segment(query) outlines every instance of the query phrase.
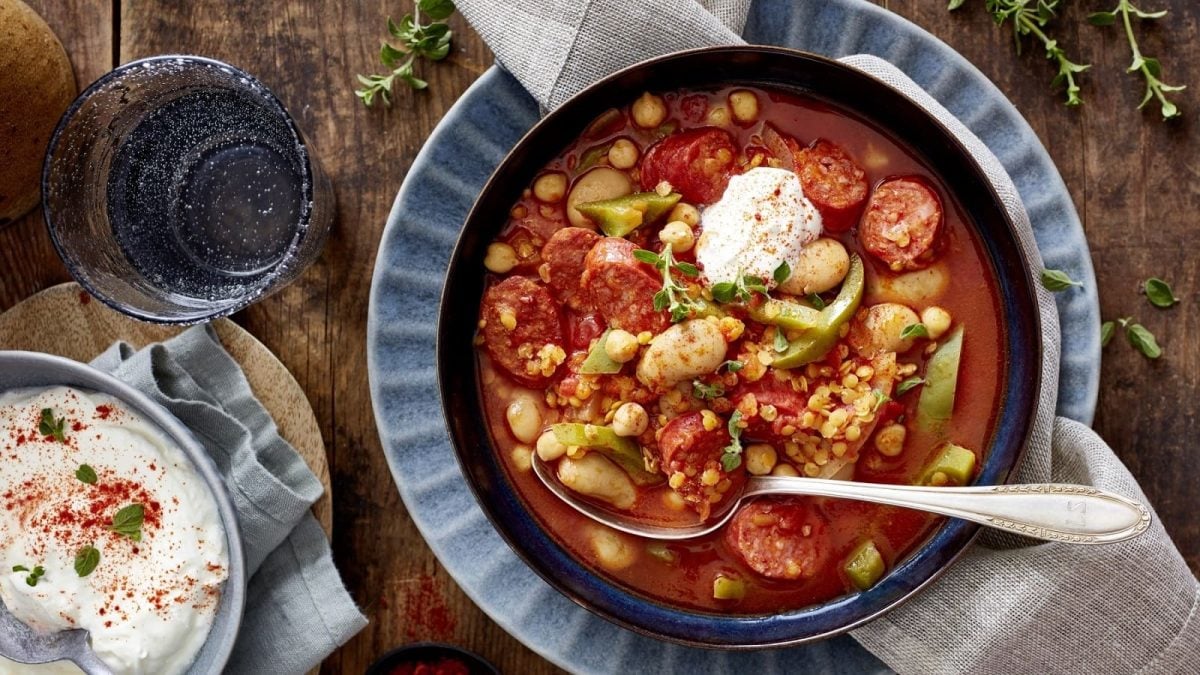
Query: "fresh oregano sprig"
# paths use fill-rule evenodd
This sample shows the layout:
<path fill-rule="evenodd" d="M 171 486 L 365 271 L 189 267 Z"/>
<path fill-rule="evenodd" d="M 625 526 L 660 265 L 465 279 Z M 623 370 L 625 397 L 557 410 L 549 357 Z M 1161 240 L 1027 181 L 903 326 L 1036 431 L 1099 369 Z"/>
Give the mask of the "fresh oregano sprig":
<path fill-rule="evenodd" d="M 633 252 L 634 257 L 640 261 L 652 265 L 662 273 L 663 287 L 653 298 L 655 311 L 669 310 L 671 321 L 676 323 L 688 318 L 694 314 L 698 305 L 687 293 L 687 288 L 673 277 L 672 271 L 676 271 L 685 276 L 695 278 L 700 273 L 692 263 L 674 261 L 671 244 L 667 244 L 662 253 L 658 254 L 644 249 L 638 249 Z"/>
<path fill-rule="evenodd" d="M 1158 99 L 1164 120 L 1179 116 L 1181 112 L 1175 104 L 1167 98 L 1167 94 L 1185 89 L 1184 85 L 1171 85 L 1164 83 L 1161 79 L 1162 70 L 1160 62 L 1155 58 L 1144 56 L 1141 52 L 1132 25 L 1132 18 L 1136 17 L 1143 21 L 1159 19 L 1166 15 L 1168 11 L 1147 12 L 1140 9 L 1127 0 L 1119 0 L 1117 7 L 1113 11 L 1092 13 L 1088 18 L 1089 22 L 1098 26 L 1111 26 L 1120 18 L 1124 28 L 1124 32 L 1132 54 L 1132 61 L 1126 72 L 1131 73 L 1140 72 L 1145 82 L 1145 91 L 1144 96 L 1138 107 L 1142 108 L 1153 99 Z"/>
<path fill-rule="evenodd" d="M 742 431 L 742 414 L 740 410 L 734 410 L 727 424 L 727 430 L 732 440 L 723 450 L 721 461 L 722 466 L 726 472 L 732 471 L 741 465 L 743 448 L 740 439 Z"/>
<path fill-rule="evenodd" d="M 442 60 L 449 54 L 452 32 L 445 20 L 454 13 L 455 7 L 452 0 L 417 0 L 413 14 L 404 16 L 398 25 L 390 17 L 387 23 L 388 33 L 400 43 L 398 47 L 384 41 L 381 46 L 380 59 L 392 72 L 384 74 L 357 75 L 358 80 L 364 87 L 355 91 L 356 96 L 367 106 L 371 106 L 378 95 L 386 106 L 391 106 L 391 97 L 397 78 L 415 90 L 425 89 L 429 83 L 414 74 L 414 61 L 423 58 L 432 61 Z M 432 21 L 428 24 L 422 24 L 422 12 Z"/>
<path fill-rule="evenodd" d="M 1101 327 L 1101 347 L 1106 346 L 1111 340 L 1118 324 L 1126 332 L 1126 336 L 1131 345 L 1147 358 L 1152 359 L 1161 358 L 1162 350 L 1155 337 L 1150 331 L 1131 317 L 1122 317 L 1114 321 L 1105 321 Z"/>
<path fill-rule="evenodd" d="M 1046 57 L 1057 65 L 1058 71 L 1052 82 L 1052 86 L 1065 85 L 1066 105 L 1077 106 L 1081 104 L 1080 89 L 1075 79 L 1076 75 L 1089 69 L 1091 65 L 1072 62 L 1056 40 L 1052 38 L 1043 30 L 1054 17 L 1061 0 L 986 0 L 985 6 L 998 26 L 1011 21 L 1017 53 L 1021 53 L 1023 37 L 1030 36 L 1041 42 L 1046 52 Z M 949 0 L 948 10 L 955 10 L 962 6 L 966 0 Z"/>

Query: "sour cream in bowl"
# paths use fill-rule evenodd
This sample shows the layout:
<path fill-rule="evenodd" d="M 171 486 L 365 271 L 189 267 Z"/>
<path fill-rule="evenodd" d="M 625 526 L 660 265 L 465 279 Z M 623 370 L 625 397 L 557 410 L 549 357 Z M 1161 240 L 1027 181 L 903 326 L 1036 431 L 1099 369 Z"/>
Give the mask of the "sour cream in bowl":
<path fill-rule="evenodd" d="M 11 614 L 38 632 L 87 629 L 94 653 L 116 673 L 177 675 L 220 672 L 232 648 L 244 604 L 244 561 L 233 509 L 207 454 L 182 425 L 158 405 L 114 379 L 79 363 L 39 354 L 0 351 L 0 595 Z M 79 673 L 69 662 L 27 666 L 0 660 L 0 673 Z"/>
<path fill-rule="evenodd" d="M 775 287 L 774 272 L 784 263 L 794 266 L 804 246 L 818 238 L 822 230 L 822 218 L 814 205 L 805 197 L 801 183 L 795 172 L 772 167 L 755 167 L 744 174 L 731 177 L 722 197 L 703 212 L 701 223 L 703 232 L 696 244 L 696 257 L 709 284 L 734 283 L 748 275 L 762 279 L 768 288 Z"/>

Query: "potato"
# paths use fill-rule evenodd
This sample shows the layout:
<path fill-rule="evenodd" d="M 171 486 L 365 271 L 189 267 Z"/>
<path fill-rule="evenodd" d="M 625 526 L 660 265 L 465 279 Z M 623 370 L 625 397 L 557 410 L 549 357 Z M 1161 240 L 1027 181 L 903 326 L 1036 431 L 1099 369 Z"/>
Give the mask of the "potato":
<path fill-rule="evenodd" d="M 799 296 L 828 291 L 840 284 L 849 270 L 849 256 L 843 245 L 835 239 L 822 237 L 804 247 L 798 260 L 793 263 L 791 276 L 779 287 L 782 292 Z"/>
<path fill-rule="evenodd" d="M 635 562 L 638 554 L 638 550 L 627 536 L 609 528 L 599 525 L 590 526 L 589 538 L 598 562 L 604 567 L 610 570 L 618 570 L 627 568 Z"/>
<path fill-rule="evenodd" d="M 636 371 L 637 378 L 645 385 L 656 391 L 664 391 L 679 383 L 715 371 L 725 359 L 727 346 L 724 337 L 716 323 L 701 319 L 691 319 L 672 326 L 653 338 L 639 361 Z"/>
<path fill-rule="evenodd" d="M 567 198 L 567 216 L 572 225 L 595 230 L 595 224 L 574 207 L 578 204 L 620 197 L 632 193 L 634 188 L 631 180 L 626 173 L 609 167 L 598 167 L 587 172 L 576 180 Z"/>
<path fill-rule="evenodd" d="M 888 352 L 903 353 L 912 347 L 913 338 L 902 339 L 901 334 L 905 327 L 920 322 L 919 316 L 907 306 L 896 303 L 881 303 L 860 310 L 853 319 L 847 339 L 851 347 L 859 354 L 869 358 Z"/>
<path fill-rule="evenodd" d="M 598 452 L 591 451 L 578 458 L 564 456 L 558 464 L 557 473 L 559 480 L 568 488 L 578 493 L 604 501 L 619 509 L 630 509 L 636 500 L 636 490 L 629 476 L 620 468 Z"/>
<path fill-rule="evenodd" d="M 877 301 L 898 303 L 920 307 L 935 302 L 945 294 L 950 282 L 949 272 L 942 262 L 928 268 L 893 276 L 885 274 L 874 275 L 868 281 L 867 295 Z"/>

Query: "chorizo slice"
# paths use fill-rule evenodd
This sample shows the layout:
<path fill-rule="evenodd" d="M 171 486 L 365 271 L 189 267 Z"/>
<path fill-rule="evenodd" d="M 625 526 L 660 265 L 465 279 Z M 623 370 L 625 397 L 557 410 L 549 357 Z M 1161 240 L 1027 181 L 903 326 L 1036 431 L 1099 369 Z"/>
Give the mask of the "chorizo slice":
<path fill-rule="evenodd" d="M 484 323 L 482 330 L 485 346 L 493 361 L 505 370 L 519 383 L 532 387 L 541 387 L 547 384 L 558 368 L 566 358 L 564 333 L 559 306 L 544 286 L 526 277 L 512 276 L 489 287 L 483 297 L 481 316 Z"/>
<path fill-rule="evenodd" d="M 804 193 L 822 215 L 824 227 L 829 232 L 844 232 L 852 227 L 868 195 L 869 187 L 864 170 L 840 147 L 826 140 L 817 140 L 813 145 L 800 151 L 795 158 L 796 172 L 800 178 Z"/>
<path fill-rule="evenodd" d="M 555 232 L 546 243 L 540 253 L 547 266 L 549 287 L 560 300 L 572 309 L 581 312 L 587 312 L 593 308 L 590 295 L 583 290 L 581 280 L 584 270 L 584 262 L 588 253 L 601 237 L 591 230 L 575 227 L 566 227 Z"/>
<path fill-rule="evenodd" d="M 883 182 L 876 188 L 869 201 L 859 229 L 859 236 L 865 250 L 896 272 L 921 269 L 932 263 L 936 256 L 936 245 L 943 221 L 943 209 L 938 195 L 921 180 L 914 178 L 894 178 Z"/>
<path fill-rule="evenodd" d="M 731 472 L 725 471 L 721 463 L 721 458 L 731 441 L 725 422 L 711 413 L 694 412 L 676 417 L 663 427 L 659 439 L 662 470 L 668 478 L 668 483 L 704 520 L 709 516 L 712 506 L 738 493 L 745 478 L 745 471 L 739 467 Z M 710 429 L 705 426 L 705 414 L 713 417 L 709 422 Z"/>
<path fill-rule="evenodd" d="M 743 506 L 733 518 L 726 530 L 726 540 L 729 547 L 739 555 L 750 568 L 760 575 L 774 579 L 793 580 L 811 577 L 823 567 L 829 555 L 829 548 L 825 537 L 826 521 L 805 498 L 785 498 L 781 499 L 760 499 Z"/>
<path fill-rule="evenodd" d="M 670 324 L 666 312 L 654 309 L 654 297 L 662 287 L 662 280 L 654 268 L 637 260 L 633 254 L 637 247 L 631 242 L 622 238 L 606 237 L 599 240 L 586 255 L 581 282 L 593 305 L 611 327 L 623 329 L 636 335 L 644 330 L 659 334 Z"/>
<path fill-rule="evenodd" d="M 661 181 L 666 181 L 689 202 L 696 204 L 709 204 L 718 200 L 724 192 L 735 166 L 736 150 L 732 136 L 728 131 L 713 127 L 701 127 L 680 132 L 666 137 L 646 150 L 641 167 L 641 185 L 644 190 L 653 190 Z"/>

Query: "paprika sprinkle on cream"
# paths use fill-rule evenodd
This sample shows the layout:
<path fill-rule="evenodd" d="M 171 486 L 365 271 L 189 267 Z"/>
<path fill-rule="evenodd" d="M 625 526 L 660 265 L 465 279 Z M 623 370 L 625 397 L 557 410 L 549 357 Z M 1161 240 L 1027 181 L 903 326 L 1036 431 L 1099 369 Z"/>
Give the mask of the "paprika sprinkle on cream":
<path fill-rule="evenodd" d="M 19 390 L 0 394 L 0 597 L 15 616 L 40 632 L 87 628 L 97 655 L 117 673 L 160 673 L 172 675 L 185 671 L 208 635 L 228 572 L 225 536 L 212 495 L 185 455 L 165 434 L 111 397 L 61 387 L 38 390 Z M 0 673 L 80 672 L 66 663 L 26 667 L 0 659 Z"/>

